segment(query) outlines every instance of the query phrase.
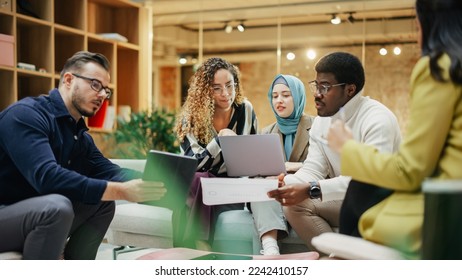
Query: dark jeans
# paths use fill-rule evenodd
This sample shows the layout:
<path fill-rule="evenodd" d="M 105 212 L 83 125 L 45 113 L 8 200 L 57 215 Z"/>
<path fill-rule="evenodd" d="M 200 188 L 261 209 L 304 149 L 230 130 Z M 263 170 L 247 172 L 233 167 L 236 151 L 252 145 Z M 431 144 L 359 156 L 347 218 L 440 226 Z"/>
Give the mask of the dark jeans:
<path fill-rule="evenodd" d="M 361 237 L 358 228 L 358 223 L 362 214 L 370 208 L 380 202 L 393 193 L 393 191 L 370 184 L 360 182 L 352 179 L 348 187 L 340 212 L 339 231 L 340 233 L 352 236 Z"/>
<path fill-rule="evenodd" d="M 0 208 L 0 252 L 11 251 L 17 251 L 22 253 L 24 259 L 36 260 L 51 259 L 57 260 L 64 254 L 64 259 L 95 259 L 97 251 L 113 217 L 115 209 L 115 202 L 104 202 L 94 205 L 87 205 L 80 203 L 73 203 L 63 195 L 51 194 L 31 198 L 9 205 Z"/>

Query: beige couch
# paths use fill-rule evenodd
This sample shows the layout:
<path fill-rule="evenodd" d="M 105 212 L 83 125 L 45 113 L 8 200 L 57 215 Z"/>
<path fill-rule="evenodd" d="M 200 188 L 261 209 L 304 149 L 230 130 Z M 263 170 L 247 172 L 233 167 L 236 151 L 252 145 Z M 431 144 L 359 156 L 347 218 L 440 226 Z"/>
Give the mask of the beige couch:
<path fill-rule="evenodd" d="M 113 258 L 116 259 L 118 254 L 144 248 L 169 248 L 173 247 L 172 230 L 172 210 L 165 208 L 146 205 L 124 201 L 117 201 L 115 214 L 113 220 L 110 225 L 106 235 L 107 243 L 118 246 L 119 247 L 114 249 Z M 146 160 L 124 159 L 111 159 L 112 162 L 124 168 L 127 168 L 143 172 Z"/>

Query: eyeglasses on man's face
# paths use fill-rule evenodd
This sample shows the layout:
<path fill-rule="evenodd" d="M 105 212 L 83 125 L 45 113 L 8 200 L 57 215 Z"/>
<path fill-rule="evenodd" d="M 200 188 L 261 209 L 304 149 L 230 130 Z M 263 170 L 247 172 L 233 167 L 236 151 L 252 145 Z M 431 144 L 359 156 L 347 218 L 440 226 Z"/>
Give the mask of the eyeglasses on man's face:
<path fill-rule="evenodd" d="M 108 99 L 111 97 L 112 93 L 111 89 L 107 87 L 104 87 L 100 81 L 99 80 L 83 76 L 78 74 L 72 73 L 72 75 L 79 78 L 84 79 L 90 82 L 90 87 L 94 90 L 99 93 L 103 88 L 106 94 L 106 99 Z"/>
<path fill-rule="evenodd" d="M 318 94 L 322 95 L 326 95 L 329 90 L 333 87 L 346 85 L 346 83 L 340 83 L 332 85 L 328 84 L 318 84 L 317 81 L 313 80 L 308 83 L 310 90 L 313 94 L 314 95 Z"/>
<path fill-rule="evenodd" d="M 225 89 L 227 93 L 233 92 L 235 88 L 236 84 L 234 83 L 228 83 L 230 84 L 226 84 L 224 87 L 217 85 L 212 86 L 213 93 L 217 95 L 222 95 Z"/>

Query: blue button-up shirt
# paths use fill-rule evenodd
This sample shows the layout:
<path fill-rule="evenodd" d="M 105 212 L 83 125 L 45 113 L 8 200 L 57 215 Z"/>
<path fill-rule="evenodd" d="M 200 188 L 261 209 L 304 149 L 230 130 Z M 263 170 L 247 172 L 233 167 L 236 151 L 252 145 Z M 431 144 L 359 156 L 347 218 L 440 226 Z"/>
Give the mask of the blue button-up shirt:
<path fill-rule="evenodd" d="M 105 190 L 108 181 L 123 181 L 129 178 L 122 174 L 122 169 L 105 158 L 95 145 L 93 140 L 88 133 L 88 129 L 82 117 L 77 123 L 69 113 L 58 90 L 58 88 L 50 91 L 49 96 L 31 97 L 25 98 L 13 104 L 0 113 L 0 204 L 9 204 L 32 197 L 53 193 L 62 194 L 70 199 L 91 204 L 99 202 Z"/>

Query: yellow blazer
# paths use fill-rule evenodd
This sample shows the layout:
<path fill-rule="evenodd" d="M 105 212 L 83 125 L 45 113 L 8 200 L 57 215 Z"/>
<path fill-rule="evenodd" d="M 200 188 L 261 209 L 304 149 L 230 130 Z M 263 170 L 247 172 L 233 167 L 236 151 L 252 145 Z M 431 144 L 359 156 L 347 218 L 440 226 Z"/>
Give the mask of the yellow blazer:
<path fill-rule="evenodd" d="M 308 151 L 309 143 L 309 131 L 311 127 L 314 117 L 307 115 L 303 114 L 300 120 L 295 137 L 293 148 L 292 152 L 289 159 L 289 162 L 302 162 L 306 159 Z M 281 143 L 283 143 L 283 136 L 279 129 L 279 128 L 276 122 L 262 129 L 262 134 L 276 133 L 280 135 Z M 285 159 L 285 152 L 283 148 L 284 156 Z"/>
<path fill-rule="evenodd" d="M 411 92 L 410 113 L 407 132 L 398 152 L 394 154 L 378 153 L 375 148 L 350 140 L 343 147 L 341 153 L 341 173 L 356 180 L 381 186 L 395 191 L 390 197 L 366 211 L 362 216 L 358 225 L 363 238 L 392 247 L 400 250 L 411 258 L 419 258 L 422 237 L 421 230 L 423 221 L 424 203 L 421 187 L 423 180 L 428 177 L 440 179 L 462 179 L 461 166 L 462 162 L 462 86 L 451 82 L 449 75 L 450 58 L 445 54 L 438 62 L 443 71 L 443 76 L 447 82 L 438 82 L 431 76 L 428 57 L 421 58 L 414 67 L 411 77 Z"/>

